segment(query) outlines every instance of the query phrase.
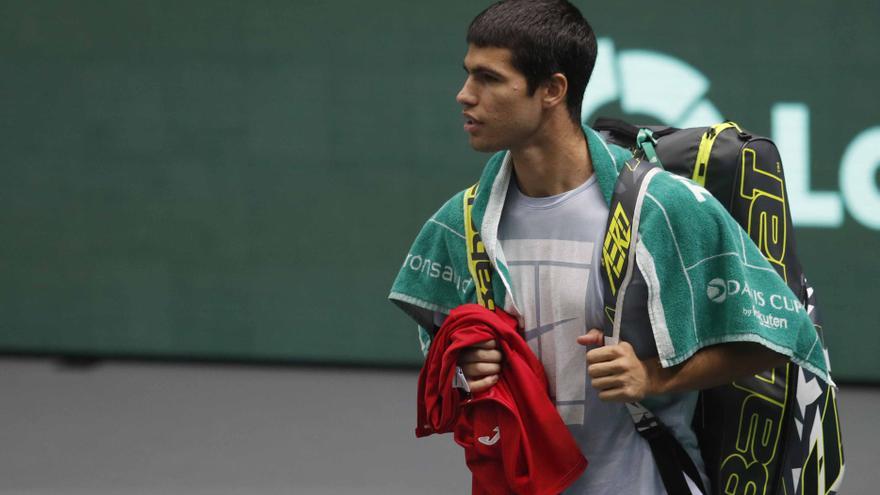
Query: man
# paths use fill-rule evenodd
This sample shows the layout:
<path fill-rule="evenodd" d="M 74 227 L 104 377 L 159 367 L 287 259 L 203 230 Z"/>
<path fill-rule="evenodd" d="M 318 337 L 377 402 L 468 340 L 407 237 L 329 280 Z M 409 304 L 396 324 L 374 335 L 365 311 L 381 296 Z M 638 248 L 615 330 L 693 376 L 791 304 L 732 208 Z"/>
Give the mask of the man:
<path fill-rule="evenodd" d="M 691 422 L 699 389 L 717 385 L 781 364 L 786 357 L 758 344 L 741 341 L 703 347 L 679 365 L 662 368 L 656 352 L 640 352 L 628 341 L 603 346 L 603 302 L 599 268 L 608 207 L 595 170 L 617 170 L 630 152 L 604 143 L 596 132 L 580 125 L 581 101 L 596 59 L 595 33 L 576 7 L 563 0 L 509 0 L 492 5 L 473 20 L 467 34 L 468 49 L 464 59 L 465 83 L 457 95 L 470 145 L 479 152 L 500 152 L 490 162 L 480 181 L 479 213 L 475 219 L 496 270 L 504 308 L 518 317 L 527 341 L 544 366 L 557 409 L 591 464 L 584 474 L 566 493 L 587 494 L 643 494 L 666 493 L 647 442 L 637 434 L 624 404 L 641 400 L 669 427 L 699 469 L 702 480 L 687 480 L 694 494 L 699 484 L 708 485 Z M 431 336 L 455 304 L 473 301 L 473 286 L 462 263 L 461 193 L 429 220 L 402 268 L 390 298 L 419 322 L 423 349 L 430 345 Z M 504 357 L 492 340 L 463 351 L 458 362 L 467 383 L 460 385 L 475 394 L 494 386 L 504 366 Z M 654 345 L 647 311 L 638 332 L 648 337 L 641 347 Z"/>

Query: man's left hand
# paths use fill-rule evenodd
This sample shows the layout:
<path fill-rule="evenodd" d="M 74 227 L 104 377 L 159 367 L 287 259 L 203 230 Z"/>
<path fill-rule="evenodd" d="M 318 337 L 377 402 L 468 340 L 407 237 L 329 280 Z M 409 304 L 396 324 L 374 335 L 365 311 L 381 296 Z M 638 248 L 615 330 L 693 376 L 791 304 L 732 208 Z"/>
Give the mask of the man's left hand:
<path fill-rule="evenodd" d="M 605 345 L 590 350 L 586 353 L 587 369 L 593 387 L 598 391 L 598 395 L 601 400 L 617 402 L 633 402 L 642 400 L 647 395 L 653 393 L 652 386 L 652 377 L 648 365 L 637 357 L 632 346 L 625 341 L 614 345 Z M 592 329 L 587 334 L 577 338 L 578 343 L 585 345 L 603 344 L 602 330 Z"/>

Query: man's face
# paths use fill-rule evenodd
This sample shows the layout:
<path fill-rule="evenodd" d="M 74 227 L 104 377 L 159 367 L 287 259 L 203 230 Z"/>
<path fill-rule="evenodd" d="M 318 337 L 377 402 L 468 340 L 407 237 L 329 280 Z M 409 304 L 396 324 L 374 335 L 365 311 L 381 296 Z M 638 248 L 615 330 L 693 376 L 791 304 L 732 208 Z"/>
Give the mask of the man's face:
<path fill-rule="evenodd" d="M 489 152 L 526 146 L 540 126 L 542 118 L 541 90 L 536 91 L 532 96 L 528 95 L 526 77 L 512 66 L 510 49 L 493 47 L 478 47 L 470 44 L 464 60 L 464 68 L 468 74 L 465 83 L 455 99 L 463 106 L 464 129 L 469 135 L 470 144 L 475 150 Z"/>

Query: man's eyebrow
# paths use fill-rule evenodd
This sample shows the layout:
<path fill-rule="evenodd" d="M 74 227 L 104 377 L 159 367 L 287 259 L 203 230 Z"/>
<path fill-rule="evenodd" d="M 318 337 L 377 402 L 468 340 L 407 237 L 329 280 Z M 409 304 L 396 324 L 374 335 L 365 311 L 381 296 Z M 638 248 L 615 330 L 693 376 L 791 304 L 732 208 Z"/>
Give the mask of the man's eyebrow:
<path fill-rule="evenodd" d="M 477 65 L 470 69 L 464 64 L 462 66 L 465 72 L 470 74 L 473 73 L 477 73 L 491 75 L 498 78 L 503 78 L 502 74 L 485 66 L 481 65 Z"/>

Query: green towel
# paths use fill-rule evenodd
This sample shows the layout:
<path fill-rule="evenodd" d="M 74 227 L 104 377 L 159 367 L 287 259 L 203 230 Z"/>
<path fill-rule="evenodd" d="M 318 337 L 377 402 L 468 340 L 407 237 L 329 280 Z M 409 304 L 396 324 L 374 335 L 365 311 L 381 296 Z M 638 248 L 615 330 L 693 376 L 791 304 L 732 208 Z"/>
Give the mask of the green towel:
<path fill-rule="evenodd" d="M 648 310 L 662 366 L 672 366 L 685 360 L 700 348 L 718 343 L 742 341 L 756 342 L 789 357 L 799 365 L 829 382 L 827 359 L 823 346 L 804 307 L 740 226 L 708 191 L 690 181 L 666 172 L 652 176 L 640 209 L 639 238 L 636 248 L 636 261 L 648 287 Z"/>
<path fill-rule="evenodd" d="M 682 362 L 702 347 L 724 342 L 753 341 L 790 357 L 794 362 L 830 383 L 826 354 L 805 309 L 738 224 L 709 192 L 692 182 L 664 171 L 651 177 L 639 211 L 639 239 L 636 246 L 636 261 L 648 285 L 648 310 L 662 366 L 671 366 Z M 419 323 L 423 351 L 428 348 L 434 312 L 446 313 L 461 304 L 475 301 L 474 285 L 468 272 L 463 220 L 463 192 L 457 193 L 426 222 L 406 257 L 388 297 Z M 496 153 L 484 168 L 472 213 L 494 268 L 495 302 L 513 315 L 519 315 L 504 256 L 497 239 L 498 226 L 512 171 L 508 152 Z M 594 130 L 584 127 L 596 176 L 606 201 L 610 202 L 618 172 L 630 155 L 629 150 L 606 144 Z"/>

